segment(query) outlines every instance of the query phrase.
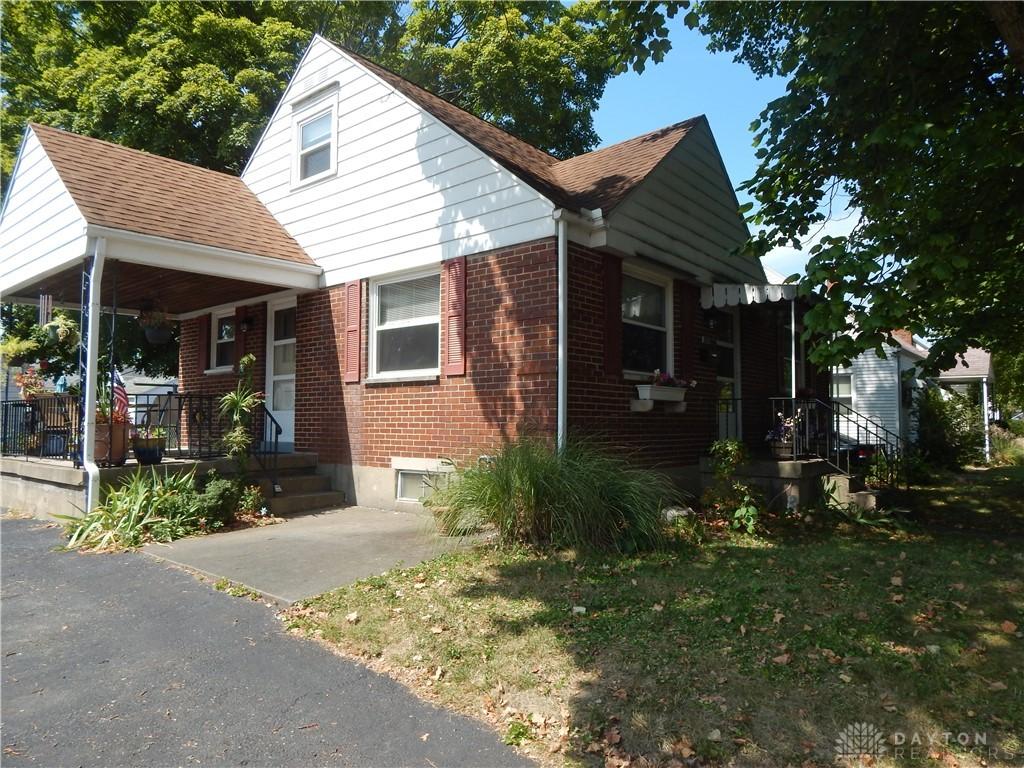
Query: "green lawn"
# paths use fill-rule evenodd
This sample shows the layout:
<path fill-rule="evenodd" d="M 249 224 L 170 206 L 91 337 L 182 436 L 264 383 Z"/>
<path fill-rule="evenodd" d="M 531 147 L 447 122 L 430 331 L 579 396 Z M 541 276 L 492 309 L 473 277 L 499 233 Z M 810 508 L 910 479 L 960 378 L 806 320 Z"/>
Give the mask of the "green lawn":
<path fill-rule="evenodd" d="M 316 598 L 285 616 L 295 631 L 320 637 L 399 679 L 424 696 L 491 722 L 507 738 L 547 764 L 663 765 L 732 763 L 738 765 L 833 765 L 836 735 L 850 723 L 867 722 L 884 732 L 938 738 L 945 732 L 983 735 L 988 745 L 973 748 L 935 743 L 880 760 L 881 765 L 1020 765 L 1024 759 L 1024 547 L 1019 537 L 996 535 L 995 514 L 1024 517 L 1024 493 L 1001 493 L 1003 474 L 975 475 L 975 490 L 924 491 L 901 500 L 932 508 L 945 493 L 949 510 L 976 498 L 989 512 L 974 511 L 990 525 L 985 534 L 920 529 L 890 533 L 850 527 L 775 540 L 737 538 L 641 557 L 582 560 L 570 554 L 502 553 L 487 549 L 443 557 L 415 568 L 395 571 Z"/>

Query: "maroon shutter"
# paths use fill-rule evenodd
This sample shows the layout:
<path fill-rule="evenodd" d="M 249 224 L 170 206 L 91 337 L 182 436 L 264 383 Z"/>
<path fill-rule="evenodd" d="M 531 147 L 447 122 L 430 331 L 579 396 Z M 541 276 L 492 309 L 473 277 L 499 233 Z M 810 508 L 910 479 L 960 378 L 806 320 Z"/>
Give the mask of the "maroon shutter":
<path fill-rule="evenodd" d="M 197 318 L 197 355 L 199 368 L 200 372 L 211 367 L 210 362 L 211 318 L 211 315 L 207 314 Z"/>
<path fill-rule="evenodd" d="M 443 317 L 445 332 L 445 354 L 443 371 L 446 376 L 463 376 L 466 371 L 466 351 L 465 346 L 466 324 L 466 260 L 464 256 L 444 262 L 444 306 Z"/>
<path fill-rule="evenodd" d="M 246 315 L 244 307 L 236 307 L 234 318 L 234 347 L 233 352 L 234 356 L 233 367 L 238 370 L 240 360 L 245 353 L 245 334 L 242 330 L 243 321 Z"/>
<path fill-rule="evenodd" d="M 622 272 L 621 259 L 611 254 L 604 254 L 603 258 L 605 313 L 605 346 L 604 367 L 607 375 L 621 375 L 623 354 L 622 347 Z"/>
<path fill-rule="evenodd" d="M 360 378 L 360 359 L 361 283 L 357 280 L 345 284 L 345 338 L 344 361 L 344 383 L 350 383 L 358 382 Z"/>

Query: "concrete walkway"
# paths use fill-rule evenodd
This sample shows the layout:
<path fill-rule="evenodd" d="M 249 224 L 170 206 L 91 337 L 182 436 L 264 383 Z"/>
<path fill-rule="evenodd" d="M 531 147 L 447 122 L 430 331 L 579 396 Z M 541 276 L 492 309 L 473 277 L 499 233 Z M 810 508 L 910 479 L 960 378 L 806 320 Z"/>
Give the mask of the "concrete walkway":
<path fill-rule="evenodd" d="M 429 515 L 386 511 L 353 506 L 337 510 L 291 518 L 282 524 L 184 539 L 168 545 L 149 545 L 142 550 L 150 555 L 216 577 L 238 582 L 282 603 L 290 603 L 382 572 L 398 565 L 409 566 L 464 545 L 456 539 L 438 536 L 432 519 Z"/>

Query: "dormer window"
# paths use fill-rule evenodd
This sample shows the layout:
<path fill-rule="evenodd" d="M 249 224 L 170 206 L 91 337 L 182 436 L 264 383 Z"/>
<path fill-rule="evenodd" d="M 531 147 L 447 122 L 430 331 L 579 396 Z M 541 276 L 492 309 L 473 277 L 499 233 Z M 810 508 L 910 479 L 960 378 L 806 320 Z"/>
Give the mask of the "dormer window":
<path fill-rule="evenodd" d="M 298 183 L 304 183 L 329 175 L 334 171 L 335 164 L 334 153 L 334 115 L 333 108 L 313 116 L 298 123 L 297 139 L 298 143 L 297 151 L 296 176 Z"/>

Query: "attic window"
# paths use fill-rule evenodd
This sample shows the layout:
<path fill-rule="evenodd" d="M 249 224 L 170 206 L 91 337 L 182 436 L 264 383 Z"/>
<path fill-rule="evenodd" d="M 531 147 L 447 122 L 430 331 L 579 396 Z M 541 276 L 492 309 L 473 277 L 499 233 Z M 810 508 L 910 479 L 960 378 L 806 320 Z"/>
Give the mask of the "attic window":
<path fill-rule="evenodd" d="M 307 181 L 330 174 L 334 169 L 333 128 L 333 109 L 310 118 L 298 124 L 298 181 Z"/>

